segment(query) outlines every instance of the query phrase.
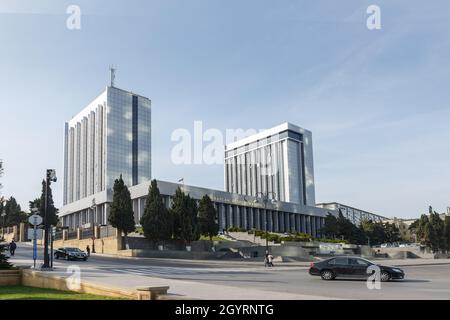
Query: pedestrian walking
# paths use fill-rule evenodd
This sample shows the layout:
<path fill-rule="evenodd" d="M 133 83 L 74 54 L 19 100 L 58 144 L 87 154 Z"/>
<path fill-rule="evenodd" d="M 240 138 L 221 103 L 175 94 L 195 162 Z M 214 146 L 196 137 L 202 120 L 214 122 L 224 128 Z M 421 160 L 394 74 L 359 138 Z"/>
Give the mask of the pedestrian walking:
<path fill-rule="evenodd" d="M 87 245 L 86 250 L 88 257 L 90 257 L 90 251 L 91 253 L 89 245 Z"/>
<path fill-rule="evenodd" d="M 273 259 L 274 259 L 273 255 L 269 254 L 268 257 L 268 263 L 269 267 L 273 267 Z"/>
<path fill-rule="evenodd" d="M 268 251 L 265 252 L 264 263 L 265 267 L 268 267 L 269 265 L 269 255 Z"/>
<path fill-rule="evenodd" d="M 17 246 L 14 240 L 12 240 L 9 246 L 9 249 L 11 256 L 14 256 L 16 248 L 17 248 Z"/>

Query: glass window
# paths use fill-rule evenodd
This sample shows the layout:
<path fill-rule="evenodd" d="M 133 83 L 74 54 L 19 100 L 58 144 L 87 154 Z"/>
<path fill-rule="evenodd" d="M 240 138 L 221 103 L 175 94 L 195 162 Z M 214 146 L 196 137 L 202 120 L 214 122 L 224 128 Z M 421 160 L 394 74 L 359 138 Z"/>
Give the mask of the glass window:
<path fill-rule="evenodd" d="M 349 258 L 349 263 L 350 265 L 363 266 L 368 266 L 369 264 L 369 262 L 362 259 L 354 258 Z"/>
<path fill-rule="evenodd" d="M 342 257 L 338 257 L 340 258 L 336 258 L 330 261 L 329 264 L 340 265 L 348 265 L 348 258 Z"/>

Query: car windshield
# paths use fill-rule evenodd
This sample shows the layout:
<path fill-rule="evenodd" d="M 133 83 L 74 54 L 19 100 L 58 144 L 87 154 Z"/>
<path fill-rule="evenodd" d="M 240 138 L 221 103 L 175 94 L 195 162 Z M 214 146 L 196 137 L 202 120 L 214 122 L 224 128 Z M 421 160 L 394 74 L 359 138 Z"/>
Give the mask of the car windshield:
<path fill-rule="evenodd" d="M 82 251 L 78 248 L 66 248 L 65 250 L 69 252 L 80 252 Z"/>

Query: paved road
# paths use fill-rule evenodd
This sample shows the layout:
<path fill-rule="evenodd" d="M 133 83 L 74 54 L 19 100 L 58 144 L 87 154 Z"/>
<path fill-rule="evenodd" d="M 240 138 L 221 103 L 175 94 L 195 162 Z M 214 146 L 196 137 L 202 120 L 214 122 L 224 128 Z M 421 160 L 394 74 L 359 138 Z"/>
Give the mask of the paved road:
<path fill-rule="evenodd" d="M 368 290 L 365 281 L 336 280 L 331 282 L 323 281 L 317 277 L 311 277 L 307 271 L 308 267 L 296 265 L 278 266 L 274 268 L 264 268 L 258 264 L 239 261 L 199 261 L 164 259 L 126 259 L 122 258 L 93 256 L 86 262 L 55 261 L 55 274 L 64 275 L 68 266 L 77 265 L 81 268 L 83 280 L 111 286 L 132 289 L 137 286 L 148 285 L 169 285 L 171 294 L 198 299 L 356 299 L 450 299 L 450 264 L 413 266 L 403 267 L 407 276 L 405 280 L 386 283 L 382 283 L 381 290 Z M 31 265 L 31 246 L 20 246 L 12 262 L 23 265 Z"/>

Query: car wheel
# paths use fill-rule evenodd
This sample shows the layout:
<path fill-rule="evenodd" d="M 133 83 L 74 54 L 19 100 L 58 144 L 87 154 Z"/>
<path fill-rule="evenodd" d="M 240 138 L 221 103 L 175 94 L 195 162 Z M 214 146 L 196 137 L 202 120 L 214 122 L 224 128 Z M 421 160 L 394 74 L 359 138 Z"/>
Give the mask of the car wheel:
<path fill-rule="evenodd" d="M 335 277 L 334 273 L 332 272 L 334 271 L 328 270 L 325 270 L 321 271 L 321 278 L 324 280 L 333 280 Z"/>
<path fill-rule="evenodd" d="M 55 259 L 59 259 L 59 255 L 56 254 L 54 255 Z"/>
<path fill-rule="evenodd" d="M 87 261 L 87 258 L 83 258 L 83 261 Z"/>
<path fill-rule="evenodd" d="M 383 282 L 386 282 L 390 280 L 391 276 L 388 272 L 384 271 L 382 271 L 380 276 L 380 280 Z"/>
<path fill-rule="evenodd" d="M 69 255 L 66 255 L 66 260 L 69 261 L 70 260 Z"/>

